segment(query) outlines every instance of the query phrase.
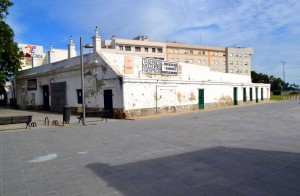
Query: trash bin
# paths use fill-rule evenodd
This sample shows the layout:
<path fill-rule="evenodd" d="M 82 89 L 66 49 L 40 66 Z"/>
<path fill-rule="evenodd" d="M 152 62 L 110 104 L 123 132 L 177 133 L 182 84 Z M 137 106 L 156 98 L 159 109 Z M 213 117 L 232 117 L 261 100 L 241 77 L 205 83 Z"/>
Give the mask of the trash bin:
<path fill-rule="evenodd" d="M 63 123 L 69 124 L 70 120 L 71 109 L 66 106 L 63 108 Z"/>

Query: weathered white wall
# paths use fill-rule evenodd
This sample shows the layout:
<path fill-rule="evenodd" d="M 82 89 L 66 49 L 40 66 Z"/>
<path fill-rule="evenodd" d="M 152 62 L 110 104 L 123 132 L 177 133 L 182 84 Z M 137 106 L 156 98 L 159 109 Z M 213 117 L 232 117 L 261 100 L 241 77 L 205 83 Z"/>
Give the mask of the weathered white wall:
<path fill-rule="evenodd" d="M 252 84 L 250 76 L 213 72 L 208 68 L 210 67 L 183 63 L 178 63 L 182 68 L 182 72 L 175 76 L 146 74 L 142 74 L 142 58 L 132 56 L 132 65 L 133 69 L 131 74 L 125 71 L 125 60 L 126 56 L 112 53 L 98 52 L 84 55 L 84 59 L 85 69 L 84 68 L 86 105 L 90 108 L 104 108 L 103 91 L 110 89 L 113 93 L 113 108 L 119 109 L 130 110 L 149 108 L 176 106 L 198 105 L 198 89 L 204 89 L 205 98 L 204 99 L 205 104 L 213 104 L 220 103 L 229 104 L 233 102 L 233 88 L 238 87 L 238 102 L 243 102 L 243 88 L 246 87 L 247 91 L 247 101 L 250 101 L 249 92 L 249 88 L 253 87 L 253 101 L 255 101 L 255 87 L 258 87 L 258 98 L 261 102 L 261 88 L 264 88 L 264 99 L 268 101 L 270 94 L 268 84 Z M 49 85 L 49 91 L 51 88 L 49 83 L 66 82 L 67 86 L 67 103 L 69 107 L 82 107 L 77 101 L 77 89 L 81 89 L 80 57 L 76 57 L 70 59 L 25 70 L 21 72 L 18 87 L 18 104 L 24 107 L 27 105 L 43 105 L 43 85 Z M 27 91 L 27 80 L 32 78 L 37 78 L 38 88 L 34 91 Z M 50 105 L 51 107 L 51 98 L 49 98 Z"/>
<path fill-rule="evenodd" d="M 49 102 L 51 107 L 51 83 L 66 82 L 67 87 L 67 105 L 70 107 L 81 107 L 81 104 L 78 104 L 77 95 L 77 89 L 81 89 L 81 80 L 80 57 L 70 59 L 25 70 L 20 73 L 21 78 L 18 83 L 18 88 L 17 92 L 18 98 L 18 104 L 23 108 L 27 105 L 43 105 L 43 85 L 48 85 L 50 93 Z M 122 108 L 123 103 L 122 94 L 122 89 L 120 85 L 120 78 L 101 57 L 96 53 L 84 55 L 85 68 L 84 71 L 85 91 L 86 107 L 97 108 L 104 108 L 103 94 L 103 90 L 111 89 L 113 93 L 113 108 Z M 27 80 L 36 78 L 38 83 L 37 90 L 27 90 Z"/>

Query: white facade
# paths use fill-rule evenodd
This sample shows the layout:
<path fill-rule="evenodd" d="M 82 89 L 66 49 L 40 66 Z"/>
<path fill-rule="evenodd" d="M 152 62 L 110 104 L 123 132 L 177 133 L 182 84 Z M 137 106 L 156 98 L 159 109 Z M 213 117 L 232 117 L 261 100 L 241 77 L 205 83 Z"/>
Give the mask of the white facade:
<path fill-rule="evenodd" d="M 261 96 L 265 102 L 270 99 L 270 84 L 252 84 L 250 76 L 216 72 L 212 72 L 209 67 L 183 63 L 174 64 L 156 59 L 152 59 L 100 51 L 96 52 L 84 55 L 85 94 L 86 98 L 85 102 L 87 109 L 107 109 L 112 111 L 114 118 L 130 118 L 138 116 L 169 112 L 174 112 L 196 110 L 203 108 L 201 104 L 206 108 L 213 107 L 220 107 L 234 104 L 234 88 L 236 88 L 236 100 L 237 104 L 252 102 L 256 101 L 256 96 L 261 102 Z M 22 108 L 46 109 L 45 104 L 49 104 L 50 110 L 60 112 L 66 104 L 75 111 L 82 106 L 78 97 L 81 89 L 80 70 L 80 58 L 76 57 L 66 60 L 21 71 L 17 86 L 17 97 L 18 105 Z M 250 88 L 252 88 L 252 101 L 250 99 Z M 200 91 L 204 93 L 203 104 Z M 155 68 L 160 68 L 159 72 Z"/>

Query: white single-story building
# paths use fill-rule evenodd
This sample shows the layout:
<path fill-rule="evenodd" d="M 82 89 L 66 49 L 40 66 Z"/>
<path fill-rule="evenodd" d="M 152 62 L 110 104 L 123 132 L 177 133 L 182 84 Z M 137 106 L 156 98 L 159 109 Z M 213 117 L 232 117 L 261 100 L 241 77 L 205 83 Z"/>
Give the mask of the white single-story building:
<path fill-rule="evenodd" d="M 191 64 L 174 62 L 169 62 L 157 59 L 145 58 L 140 57 L 114 53 L 109 50 L 101 49 L 101 44 L 97 38 L 97 34 L 93 37 L 94 41 L 94 52 L 83 55 L 84 67 L 85 103 L 87 110 L 104 109 L 110 111 L 111 117 L 118 118 L 131 118 L 148 115 L 195 110 L 232 105 L 245 104 L 251 102 L 255 102 L 268 101 L 270 97 L 270 84 L 256 84 L 251 82 L 250 76 L 240 75 L 210 71 L 210 67 Z M 82 106 L 81 69 L 80 56 L 76 56 L 65 60 L 28 69 L 20 72 L 17 82 L 17 103 L 21 109 L 40 109 L 61 112 L 66 105 L 71 108 L 74 113 Z"/>

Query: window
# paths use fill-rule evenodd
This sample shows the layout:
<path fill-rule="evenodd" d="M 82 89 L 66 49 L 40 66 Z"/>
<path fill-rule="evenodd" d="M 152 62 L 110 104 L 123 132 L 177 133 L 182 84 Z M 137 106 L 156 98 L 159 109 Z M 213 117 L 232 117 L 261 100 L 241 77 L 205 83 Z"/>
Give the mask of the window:
<path fill-rule="evenodd" d="M 215 64 L 215 60 L 212 60 L 212 64 L 214 65 Z"/>
<path fill-rule="evenodd" d="M 131 46 L 125 46 L 125 51 L 131 51 Z"/>
<path fill-rule="evenodd" d="M 239 63 L 240 62 L 236 61 L 236 65 L 239 65 Z"/>
<path fill-rule="evenodd" d="M 178 49 L 175 49 L 174 53 L 175 51 L 175 53 L 179 53 Z"/>
<path fill-rule="evenodd" d="M 148 48 L 146 46 L 145 48 L 145 52 L 148 52 Z"/>
<path fill-rule="evenodd" d="M 123 46 L 119 46 L 119 50 L 122 51 L 124 50 L 124 47 Z"/>
<path fill-rule="evenodd" d="M 240 56 L 238 55 L 240 54 L 236 53 L 236 57 Z"/>
<path fill-rule="evenodd" d="M 245 63 L 246 67 L 248 64 L 246 61 Z"/>
<path fill-rule="evenodd" d="M 230 65 L 233 65 L 233 61 L 230 61 Z"/>
<path fill-rule="evenodd" d="M 174 53 L 174 49 L 170 49 L 170 53 Z"/>
<path fill-rule="evenodd" d="M 242 54 L 239 54 L 239 57 L 242 57 Z"/>
<path fill-rule="evenodd" d="M 219 63 L 219 61 L 217 59 L 216 62 L 217 66 Z"/>
<path fill-rule="evenodd" d="M 230 73 L 233 73 L 233 69 L 230 69 Z"/>
<path fill-rule="evenodd" d="M 207 53 L 204 51 L 202 51 L 202 55 L 205 55 Z"/>
<path fill-rule="evenodd" d="M 189 63 L 189 59 L 185 59 L 184 63 L 185 61 L 185 63 Z"/>
<path fill-rule="evenodd" d="M 223 61 L 223 65 L 227 64 L 226 63 L 226 61 Z"/>
<path fill-rule="evenodd" d="M 188 50 L 184 50 L 184 54 L 188 54 Z"/>
<path fill-rule="evenodd" d="M 244 58 L 247 58 L 248 57 L 247 54 L 244 54 Z"/>
<path fill-rule="evenodd" d="M 162 53 L 163 51 L 163 49 L 161 48 L 156 49 L 158 50 L 158 53 Z"/>
<path fill-rule="evenodd" d="M 202 62 L 201 58 L 198 62 L 199 62 L 200 65 Z"/>
<path fill-rule="evenodd" d="M 246 75 L 248 72 L 248 70 L 245 70 Z"/>
<path fill-rule="evenodd" d="M 179 60 L 180 59 L 176 58 L 176 62 L 179 62 Z"/>
<path fill-rule="evenodd" d="M 202 63 L 205 64 L 206 62 L 206 60 L 202 60 Z"/>
<path fill-rule="evenodd" d="M 82 104 L 82 89 L 77 89 L 77 100 L 78 104 Z"/>
<path fill-rule="evenodd" d="M 234 56 L 233 55 L 233 53 L 230 53 L 230 57 Z"/>
<path fill-rule="evenodd" d="M 193 54 L 193 50 L 189 50 L 189 54 Z"/>
<path fill-rule="evenodd" d="M 141 47 L 135 47 L 135 51 L 137 52 L 141 52 Z"/>
<path fill-rule="evenodd" d="M 240 60 L 239 65 L 242 65 L 242 62 Z"/>
<path fill-rule="evenodd" d="M 152 52 L 155 53 L 156 52 L 156 48 L 152 48 Z"/>
<path fill-rule="evenodd" d="M 194 63 L 194 61 L 195 60 L 191 59 L 190 58 L 189 63 L 193 64 L 191 63 Z"/>

